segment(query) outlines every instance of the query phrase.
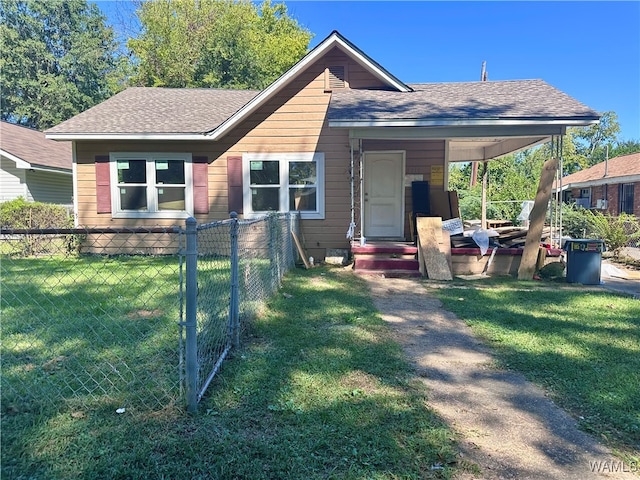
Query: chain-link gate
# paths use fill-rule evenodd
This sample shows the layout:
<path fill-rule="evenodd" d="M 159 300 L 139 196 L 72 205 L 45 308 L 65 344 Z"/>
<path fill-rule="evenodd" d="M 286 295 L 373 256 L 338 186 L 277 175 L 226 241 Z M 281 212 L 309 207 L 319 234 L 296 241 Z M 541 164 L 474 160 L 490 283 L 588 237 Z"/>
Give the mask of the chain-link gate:
<path fill-rule="evenodd" d="M 291 230 L 297 233 L 299 213 L 270 215 L 256 220 L 238 220 L 234 213 L 229 220 L 198 225 L 192 220 L 187 222 L 186 236 L 184 297 L 185 301 L 184 318 L 182 322 L 181 343 L 184 347 L 184 379 L 189 410 L 194 411 L 216 373 L 232 348 L 239 345 L 241 332 L 270 295 L 279 287 L 281 278 L 287 270 L 294 266 L 296 253 L 292 239 Z"/>

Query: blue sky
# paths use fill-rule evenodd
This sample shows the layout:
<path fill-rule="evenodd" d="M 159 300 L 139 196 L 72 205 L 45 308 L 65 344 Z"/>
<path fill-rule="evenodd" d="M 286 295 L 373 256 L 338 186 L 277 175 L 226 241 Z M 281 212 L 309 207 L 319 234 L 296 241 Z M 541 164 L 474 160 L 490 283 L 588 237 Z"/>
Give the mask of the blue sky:
<path fill-rule="evenodd" d="M 621 127 L 621 140 L 640 140 L 640 1 L 587 2 L 581 1 L 564 2 L 502 1 L 495 2 L 359 1 L 286 1 L 290 15 L 315 35 L 310 46 L 314 46 L 336 29 L 389 71 L 407 83 L 476 81 L 480 79 L 482 62 L 487 61 L 488 80 L 503 80 L 540 78 L 598 111 L 616 111 Z M 134 6 L 125 0 L 96 2 L 117 28 L 130 20 Z"/>

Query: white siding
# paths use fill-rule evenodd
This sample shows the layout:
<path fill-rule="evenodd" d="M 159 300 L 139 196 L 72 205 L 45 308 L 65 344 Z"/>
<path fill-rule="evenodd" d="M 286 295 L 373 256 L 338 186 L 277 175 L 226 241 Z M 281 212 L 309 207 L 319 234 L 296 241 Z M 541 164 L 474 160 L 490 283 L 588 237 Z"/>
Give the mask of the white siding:
<path fill-rule="evenodd" d="M 2 156 L 0 160 L 0 201 L 6 201 L 21 197 L 29 201 L 36 201 L 68 205 L 72 205 L 72 176 L 68 174 L 35 170 L 29 170 L 16 168 L 16 163 Z"/>
<path fill-rule="evenodd" d="M 64 174 L 53 172 L 36 171 L 26 171 L 26 178 L 29 191 L 30 200 L 48 203 L 52 203 L 70 205 L 72 204 L 72 176 L 69 174 Z"/>
<path fill-rule="evenodd" d="M 25 170 L 16 168 L 15 162 L 3 157 L 0 160 L 0 201 L 6 201 L 14 199 L 21 196 L 27 198 L 28 194 L 25 179 Z"/>

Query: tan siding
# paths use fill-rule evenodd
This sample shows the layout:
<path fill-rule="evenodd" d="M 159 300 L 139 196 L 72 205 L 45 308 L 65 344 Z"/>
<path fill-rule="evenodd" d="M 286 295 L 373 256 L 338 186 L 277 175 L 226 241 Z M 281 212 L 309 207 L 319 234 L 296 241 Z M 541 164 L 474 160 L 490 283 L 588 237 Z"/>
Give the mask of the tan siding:
<path fill-rule="evenodd" d="M 337 63 L 347 63 L 350 88 L 382 87 L 380 81 L 338 49 L 334 49 L 271 99 L 256 112 L 217 142 L 142 142 L 124 141 L 115 143 L 105 142 L 79 142 L 77 148 L 78 170 L 78 195 L 80 224 L 94 226 L 116 226 L 185 224 L 183 219 L 161 220 L 112 219 L 110 214 L 96 214 L 94 157 L 117 151 L 153 152 L 158 151 L 188 152 L 196 156 L 207 155 L 211 163 L 208 170 L 210 214 L 197 216 L 198 221 L 210 221 L 228 218 L 226 157 L 250 152 L 255 153 L 321 152 L 325 154 L 325 220 L 301 220 L 308 255 L 323 259 L 327 248 L 348 248 L 348 241 L 345 236 L 350 220 L 350 155 L 348 131 L 343 129 L 329 129 L 325 120 L 331 94 L 325 91 L 324 73 L 326 66 Z M 389 145 L 387 141 L 385 149 L 407 150 L 407 168 L 417 172 L 424 170 L 423 162 L 434 162 L 444 155 L 444 144 L 440 141 L 437 146 L 431 142 L 408 150 L 404 142 Z"/>

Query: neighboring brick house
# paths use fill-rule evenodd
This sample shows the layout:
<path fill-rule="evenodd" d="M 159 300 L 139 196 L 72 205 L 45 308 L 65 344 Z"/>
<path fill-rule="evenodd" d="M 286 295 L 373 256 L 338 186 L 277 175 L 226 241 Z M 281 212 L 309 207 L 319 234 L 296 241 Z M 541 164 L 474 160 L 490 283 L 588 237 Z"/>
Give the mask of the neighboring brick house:
<path fill-rule="evenodd" d="M 36 130 L 2 121 L 0 127 L 0 201 L 6 201 L 21 197 L 29 201 L 37 201 L 68 205 L 72 205 L 72 145 L 67 142 L 58 142 L 46 139 L 44 134 Z"/>
<path fill-rule="evenodd" d="M 446 191 L 450 162 L 483 161 L 546 142 L 565 133 L 567 127 L 593 125 L 599 121 L 599 113 L 541 80 L 416 84 L 405 84 L 336 31 L 262 92 L 210 89 L 130 88 L 45 132 L 50 139 L 73 142 L 75 207 L 79 225 L 120 227 L 182 224 L 189 215 L 202 222 L 226 219 L 232 210 L 246 218 L 272 211 L 300 211 L 308 254 L 322 261 L 328 249 L 349 248 L 351 239 L 408 239 L 411 231 L 407 213 L 412 212 L 412 182 L 427 182 L 432 193 Z"/>
<path fill-rule="evenodd" d="M 613 158 L 567 176 L 562 179 L 563 200 L 567 202 L 572 201 L 584 207 L 616 215 L 623 212 L 640 216 L 640 153 L 634 153 Z"/>

